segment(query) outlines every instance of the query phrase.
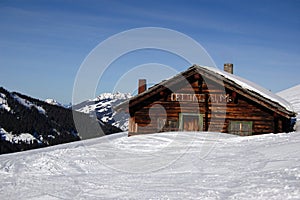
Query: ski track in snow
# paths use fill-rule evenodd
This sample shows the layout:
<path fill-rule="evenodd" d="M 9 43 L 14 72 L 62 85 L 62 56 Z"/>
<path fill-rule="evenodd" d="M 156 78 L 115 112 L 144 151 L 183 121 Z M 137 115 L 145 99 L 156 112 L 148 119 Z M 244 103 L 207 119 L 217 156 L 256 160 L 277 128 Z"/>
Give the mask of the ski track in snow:
<path fill-rule="evenodd" d="M 247 137 L 242 137 L 217 133 L 163 133 L 141 136 L 127 137 L 127 132 L 110 136 L 40 149 L 0 156 L 0 172 L 1 176 L 0 189 L 0 199 L 290 199 L 300 199 L 300 132 L 285 134 L 275 134 Z"/>

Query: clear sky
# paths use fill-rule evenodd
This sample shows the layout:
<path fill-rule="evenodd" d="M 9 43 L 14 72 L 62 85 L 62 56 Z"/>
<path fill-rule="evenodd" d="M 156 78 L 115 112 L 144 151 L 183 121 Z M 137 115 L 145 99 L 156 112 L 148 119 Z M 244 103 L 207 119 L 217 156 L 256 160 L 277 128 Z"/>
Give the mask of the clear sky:
<path fill-rule="evenodd" d="M 210 0 L 180 1 L 171 0 L 135 1 L 108 1 L 95 0 L 89 1 L 25 0 L 0 0 L 0 85 L 10 90 L 17 91 L 40 99 L 53 98 L 63 103 L 71 102 L 74 79 L 81 64 L 92 49 L 110 36 L 129 29 L 141 27 L 162 27 L 172 29 L 183 33 L 193 38 L 204 47 L 220 69 L 225 62 L 234 62 L 234 73 L 275 92 L 300 84 L 300 1 L 296 0 L 278 1 L 274 0 L 242 1 L 221 0 L 217 1 Z M 179 71 L 185 70 L 188 66 L 166 54 L 157 52 L 146 51 L 131 55 L 115 63 L 116 67 L 107 72 L 107 77 L 111 77 L 125 66 L 134 66 L 149 62 L 158 62 L 163 64 L 172 65 Z M 105 78 L 105 84 L 99 85 L 98 93 L 111 91 L 116 80 Z M 168 62 L 169 58 L 173 62 Z"/>

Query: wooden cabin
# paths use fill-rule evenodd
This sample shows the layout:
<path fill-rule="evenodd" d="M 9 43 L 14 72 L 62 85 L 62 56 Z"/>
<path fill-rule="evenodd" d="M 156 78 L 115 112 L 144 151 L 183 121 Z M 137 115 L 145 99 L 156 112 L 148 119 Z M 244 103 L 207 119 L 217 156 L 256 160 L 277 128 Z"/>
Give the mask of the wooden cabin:
<path fill-rule="evenodd" d="M 289 103 L 267 90 L 249 81 L 237 76 L 233 75 L 233 64 L 224 64 L 224 72 L 216 68 L 194 65 L 185 71 L 173 77 L 147 89 L 146 80 L 139 80 L 139 94 L 127 101 L 116 107 L 116 110 L 126 110 L 130 114 L 128 135 L 153 133 L 171 131 L 204 131 L 221 132 L 242 135 L 250 135 L 271 133 L 288 132 L 293 130 L 292 119 L 296 115 Z"/>

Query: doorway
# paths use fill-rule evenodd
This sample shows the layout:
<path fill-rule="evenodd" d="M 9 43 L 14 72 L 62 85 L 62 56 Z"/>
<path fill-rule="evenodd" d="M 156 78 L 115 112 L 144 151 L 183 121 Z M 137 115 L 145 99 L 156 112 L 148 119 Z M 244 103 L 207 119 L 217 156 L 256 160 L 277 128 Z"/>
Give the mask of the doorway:
<path fill-rule="evenodd" d="M 182 131 L 203 131 L 203 116 L 202 114 L 190 113 L 179 113 L 179 130 Z"/>

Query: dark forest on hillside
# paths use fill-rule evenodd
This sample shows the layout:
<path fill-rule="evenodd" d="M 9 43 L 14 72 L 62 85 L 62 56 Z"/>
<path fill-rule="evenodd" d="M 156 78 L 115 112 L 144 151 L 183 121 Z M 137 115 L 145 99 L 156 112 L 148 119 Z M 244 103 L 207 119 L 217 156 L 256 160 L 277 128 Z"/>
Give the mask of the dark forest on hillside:
<path fill-rule="evenodd" d="M 22 133 L 28 133 L 34 136 L 37 140 L 28 143 L 24 141 L 11 142 L 4 140 L 4 136 L 1 134 L 0 147 L 0 153 L 7 153 L 31 149 L 48 146 L 80 140 L 80 136 L 85 134 L 90 135 L 90 138 L 118 132 L 122 131 L 121 130 L 110 125 L 102 123 L 86 114 L 78 112 L 73 112 L 76 119 L 81 121 L 81 126 L 79 132 L 76 128 L 74 123 L 72 110 L 59 106 L 49 104 L 37 99 L 15 92 L 11 93 L 0 86 L 0 92 L 6 96 L 7 103 L 12 110 L 8 111 L 0 108 L 0 127 L 13 134 L 14 135 L 18 135 Z M 42 107 L 45 111 L 45 113 L 41 113 L 35 106 L 27 107 L 22 104 L 13 97 L 17 96 L 37 106 Z M 101 133 L 93 133 L 94 129 L 90 128 L 96 126 L 101 127 Z"/>

